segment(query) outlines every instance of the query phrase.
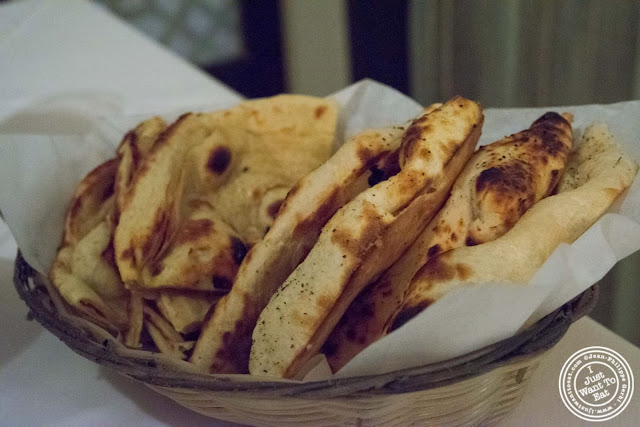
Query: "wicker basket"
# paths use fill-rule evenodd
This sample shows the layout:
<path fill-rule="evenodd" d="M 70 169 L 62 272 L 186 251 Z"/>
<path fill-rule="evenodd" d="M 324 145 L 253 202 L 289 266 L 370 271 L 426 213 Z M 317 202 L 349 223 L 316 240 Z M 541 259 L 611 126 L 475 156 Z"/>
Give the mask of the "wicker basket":
<path fill-rule="evenodd" d="M 571 323 L 588 313 L 596 303 L 598 291 L 597 284 L 535 324 L 512 337 L 466 355 L 442 362 L 380 375 L 304 383 L 270 381 L 247 376 L 208 376 L 195 372 L 187 362 L 178 362 L 151 352 L 127 349 L 104 330 L 74 315 L 44 278 L 33 270 L 18 253 L 15 267 L 14 282 L 19 293 L 30 309 L 33 317 L 74 351 L 87 358 L 147 384 L 150 388 L 199 413 L 219 419 L 255 425 L 404 425 L 412 423 L 446 425 L 474 425 L 496 421 L 520 402 L 530 378 L 544 356 L 564 335 Z"/>

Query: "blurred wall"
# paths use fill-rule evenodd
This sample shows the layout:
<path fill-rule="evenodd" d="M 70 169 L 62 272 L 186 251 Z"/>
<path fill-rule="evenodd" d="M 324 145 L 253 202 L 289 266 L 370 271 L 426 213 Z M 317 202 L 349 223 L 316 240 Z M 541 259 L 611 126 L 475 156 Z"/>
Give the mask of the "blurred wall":
<path fill-rule="evenodd" d="M 235 60 L 245 54 L 240 18 L 240 5 L 238 0 L 97 0 L 119 16 L 186 59 L 197 64 L 206 65 L 219 64 Z"/>
<path fill-rule="evenodd" d="M 295 1 L 281 0 L 283 39 L 284 43 L 287 87 L 290 92 L 321 96 L 325 96 L 346 86 L 351 83 L 351 56 L 348 32 L 346 2 L 342 0 L 329 0 L 319 1 L 301 0 Z"/>
<path fill-rule="evenodd" d="M 427 104 L 461 93 L 468 97 L 480 99 L 486 107 L 515 107 L 606 103 L 640 98 L 640 2 L 632 0 L 511 0 L 474 1 L 454 0 L 410 0 L 410 18 L 412 93 L 418 101 Z"/>

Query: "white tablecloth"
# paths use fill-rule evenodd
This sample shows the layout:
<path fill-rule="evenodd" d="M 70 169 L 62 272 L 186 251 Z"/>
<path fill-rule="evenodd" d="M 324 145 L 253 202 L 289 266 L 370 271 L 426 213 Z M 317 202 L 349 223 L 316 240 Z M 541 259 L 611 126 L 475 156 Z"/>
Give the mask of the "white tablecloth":
<path fill-rule="evenodd" d="M 238 96 L 223 85 L 200 72 L 93 4 L 77 1 L 53 2 L 24 1 L 0 6 L 0 120 L 8 118 L 24 106 L 54 97 L 59 93 L 103 92 L 118 95 L 114 101 L 130 112 L 153 113 L 155 104 L 170 100 L 175 108 L 217 100 L 235 100 Z M 27 307 L 19 299 L 12 285 L 13 263 L 16 246 L 5 224 L 0 222 L 0 355 L 0 425 L 211 425 L 211 420 L 189 411 L 148 389 L 143 385 L 114 373 L 78 356 L 36 323 L 26 321 Z M 503 421 L 501 425 L 588 425 L 573 415 L 563 405 L 557 391 L 558 376 L 563 363 L 574 352 L 584 347 L 597 345 L 610 347 L 627 359 L 636 375 L 636 381 L 640 381 L 640 350 L 588 318 L 577 322 L 541 365 L 521 405 Z M 640 419 L 640 391 L 636 390 L 630 405 L 620 416 L 604 424 L 637 426 Z"/>

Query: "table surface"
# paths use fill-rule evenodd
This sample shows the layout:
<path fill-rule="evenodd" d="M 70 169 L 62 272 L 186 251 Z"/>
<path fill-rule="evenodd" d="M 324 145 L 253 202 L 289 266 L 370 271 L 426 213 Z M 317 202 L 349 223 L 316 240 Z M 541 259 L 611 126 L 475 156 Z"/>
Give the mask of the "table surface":
<path fill-rule="evenodd" d="M 171 99 L 177 108 L 209 99 L 238 99 L 238 95 L 167 51 L 95 5 L 81 1 L 54 2 L 24 1 L 0 6 L 0 56 L 11 60 L 0 62 L 0 119 L 4 119 L 26 105 L 61 93 L 93 91 L 118 94 L 120 105 L 141 114 L 153 111 L 154 101 Z M 0 348 L 0 423 L 7 425 L 211 425 L 211 420 L 189 411 L 138 383 L 99 366 L 77 355 L 35 322 L 26 321 L 27 307 L 19 299 L 11 281 L 16 245 L 6 225 L 0 221 L 0 342 L 4 343 Z M 585 425 L 589 423 L 574 416 L 562 405 L 557 389 L 559 371 L 566 359 L 577 350 L 594 345 L 609 347 L 624 356 L 635 373 L 640 373 L 640 350 L 589 318 L 585 318 L 573 325 L 559 344 L 551 350 L 534 376 L 522 403 L 499 424 L 504 425 Z M 640 393 L 637 389 L 631 403 L 621 415 L 603 424 L 636 426 L 640 417 Z M 131 66 L 131 58 L 136 58 L 135 66 Z"/>

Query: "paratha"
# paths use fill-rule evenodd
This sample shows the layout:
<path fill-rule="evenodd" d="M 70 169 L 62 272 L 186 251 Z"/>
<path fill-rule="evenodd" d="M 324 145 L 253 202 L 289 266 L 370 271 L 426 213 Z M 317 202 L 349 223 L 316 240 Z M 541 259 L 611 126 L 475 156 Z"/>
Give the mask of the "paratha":
<path fill-rule="evenodd" d="M 156 117 L 144 121 L 127 133 L 117 149 L 118 159 L 118 168 L 114 183 L 115 203 L 113 226 L 117 226 L 119 218 L 119 213 L 125 204 L 131 188 L 136 179 L 138 173 L 158 139 L 167 126 L 163 119 Z M 212 304 L 218 297 L 204 294 L 191 292 L 183 294 L 169 291 L 164 292 L 160 291 L 157 295 L 146 295 L 157 300 L 157 307 L 162 314 L 179 333 L 188 333 L 199 327 Z M 143 329 L 143 310 L 144 303 L 142 295 L 131 291 L 127 307 L 129 318 L 129 322 L 124 340 L 125 344 L 131 347 L 136 348 L 140 346 L 140 335 Z M 195 224 L 201 224 L 203 215 L 199 210 L 206 207 L 206 203 L 190 200 L 197 207 L 190 214 L 195 216 L 195 221 L 180 230 L 182 237 L 177 237 L 182 243 L 172 249 L 171 257 L 184 255 L 184 251 L 180 251 L 191 238 L 202 239 L 204 236 L 193 236 L 196 228 Z M 176 274 L 175 270 L 168 269 L 164 271 L 165 280 L 167 275 Z M 197 268 L 187 269 L 187 273 L 193 274 L 198 272 Z"/>
<path fill-rule="evenodd" d="M 114 183 L 115 205 L 114 213 L 116 217 L 113 223 L 117 223 L 119 213 L 125 204 L 125 199 L 143 162 L 152 149 L 160 134 L 166 129 L 167 125 L 165 121 L 159 117 L 151 117 L 153 118 L 143 121 L 125 135 L 116 151 L 118 162 L 118 167 Z"/>
<path fill-rule="evenodd" d="M 65 301 L 84 315 L 116 334 L 127 326 L 126 297 L 124 286 L 120 279 L 114 262 L 110 236 L 111 227 L 109 221 L 114 206 L 113 185 L 117 167 L 117 159 L 111 159 L 95 168 L 82 180 L 73 196 L 66 217 L 63 241 L 50 271 L 50 279 Z"/>
<path fill-rule="evenodd" d="M 329 100 L 301 96 L 279 96 L 244 103 L 223 112 L 185 114 L 160 135 L 137 175 L 121 212 L 114 239 L 117 261 L 122 279 L 130 289 L 148 289 L 174 288 L 214 291 L 217 283 L 232 284 L 239 264 L 246 251 L 245 246 L 252 244 L 263 236 L 275 215 L 280 199 L 299 178 L 321 164 L 326 158 L 333 142 L 338 108 Z M 165 258 L 174 254 L 170 265 Z"/>

